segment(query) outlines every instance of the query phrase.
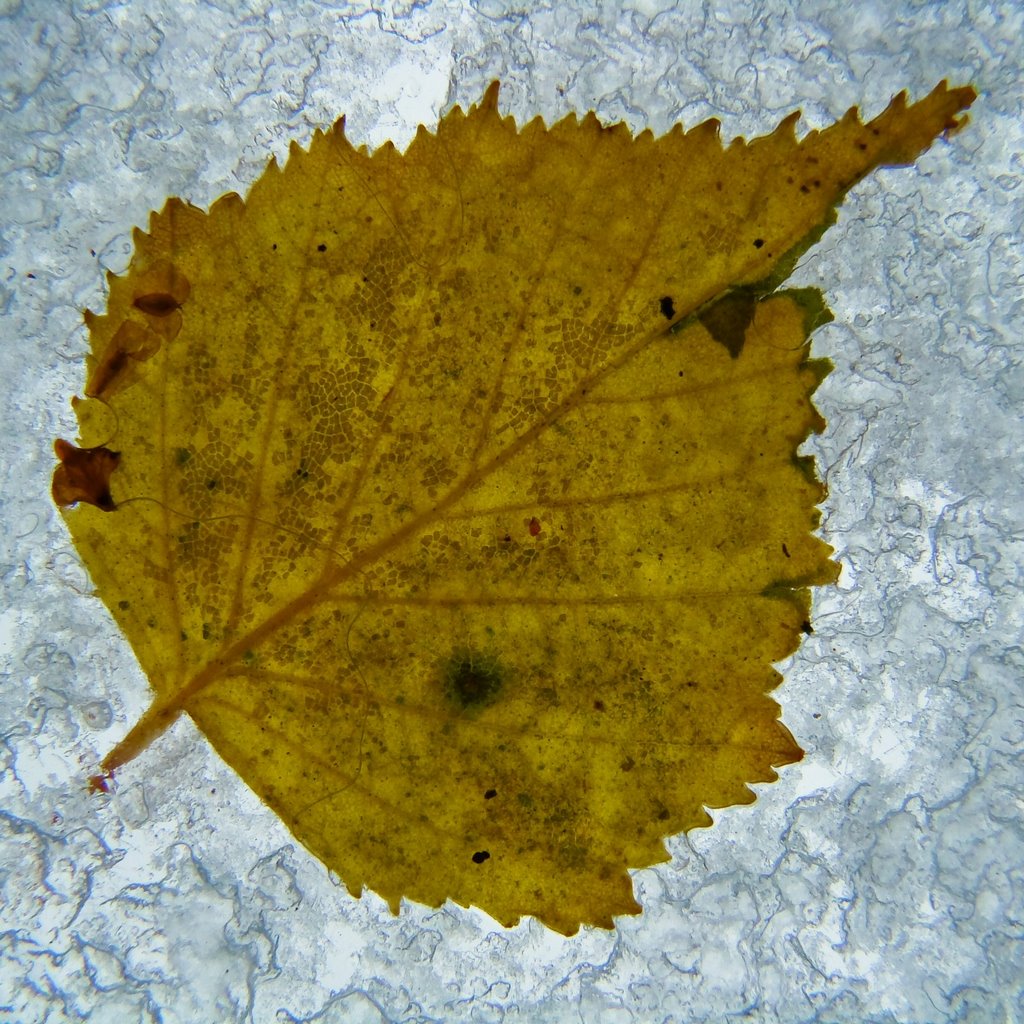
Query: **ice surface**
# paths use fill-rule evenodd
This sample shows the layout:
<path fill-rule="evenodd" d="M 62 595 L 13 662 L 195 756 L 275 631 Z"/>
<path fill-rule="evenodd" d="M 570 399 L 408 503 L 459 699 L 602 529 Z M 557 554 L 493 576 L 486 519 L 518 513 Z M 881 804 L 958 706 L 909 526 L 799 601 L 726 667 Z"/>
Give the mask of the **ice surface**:
<path fill-rule="evenodd" d="M 501 2 L 285 3 L 43 2 L 0 3 L 0 400 L 3 488 L 0 726 L 0 1022 L 584 1021 L 1010 1021 L 1024 1019 L 1024 827 L 1021 798 L 1024 499 L 1021 482 L 1022 176 L 1021 4 L 1010 2 L 724 3 L 518 4 Z M 837 321 L 815 335 L 815 349 L 838 363 L 818 397 L 830 429 L 814 446 L 831 489 L 824 529 L 845 565 L 840 586 L 817 599 L 816 630 L 787 669 L 784 717 L 809 754 L 750 806 L 717 813 L 716 827 L 672 840 L 673 862 L 635 876 L 644 916 L 565 940 L 530 922 L 506 932 L 477 911 L 407 907 L 396 920 L 374 895 L 352 901 L 183 722 L 123 774 L 111 800 L 87 797 L 82 779 L 146 705 L 146 682 L 90 588 L 48 497 L 52 437 L 76 430 L 66 398 L 83 384 L 81 306 L 103 307 L 104 271 L 127 266 L 130 228 L 172 194 L 206 205 L 224 191 L 246 189 L 268 159 L 344 112 L 355 139 L 404 143 L 454 102 L 471 103 L 494 76 L 503 79 L 502 106 L 522 119 L 590 109 L 638 128 L 721 117 L 726 135 L 764 133 L 795 106 L 820 127 L 857 102 L 871 115 L 902 87 L 920 96 L 943 77 L 980 88 L 970 128 L 908 169 L 879 172 L 856 189 L 823 246 L 799 268 L 799 281 L 824 286 Z"/>

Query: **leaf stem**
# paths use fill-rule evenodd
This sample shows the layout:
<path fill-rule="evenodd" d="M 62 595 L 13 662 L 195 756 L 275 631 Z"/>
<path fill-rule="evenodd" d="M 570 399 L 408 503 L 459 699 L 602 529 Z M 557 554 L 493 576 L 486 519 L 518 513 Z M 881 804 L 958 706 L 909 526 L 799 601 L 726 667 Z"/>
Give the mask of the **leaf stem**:
<path fill-rule="evenodd" d="M 122 739 L 107 755 L 101 763 L 100 767 L 104 777 L 109 777 L 117 769 L 132 760 L 168 729 L 177 719 L 183 711 L 178 694 L 174 694 L 169 701 L 154 701 L 142 716 Z M 92 784 L 93 788 L 102 788 L 94 778 Z"/>

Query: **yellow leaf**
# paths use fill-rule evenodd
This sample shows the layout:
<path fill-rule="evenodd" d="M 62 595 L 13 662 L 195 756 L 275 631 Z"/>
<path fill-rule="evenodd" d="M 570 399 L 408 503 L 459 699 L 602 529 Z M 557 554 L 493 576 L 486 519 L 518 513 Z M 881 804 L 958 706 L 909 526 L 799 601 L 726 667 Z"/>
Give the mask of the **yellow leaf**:
<path fill-rule="evenodd" d="M 829 547 L 813 535 L 824 490 L 798 445 L 823 424 L 810 401 L 829 364 L 808 358 L 808 332 L 829 318 L 818 291 L 775 291 L 801 254 L 831 222 L 842 193 L 877 164 L 912 161 L 975 96 L 943 85 L 910 109 L 901 97 L 866 127 L 852 111 L 833 128 L 796 142 L 793 115 L 767 138 L 720 147 L 716 122 L 660 137 L 570 116 L 549 129 L 536 119 L 521 130 L 498 114 L 496 85 L 468 115 L 455 108 L 432 135 L 422 128 L 407 151 L 353 149 L 339 124 L 264 173 L 245 201 L 228 194 L 206 213 L 173 198 L 136 239 L 129 272 L 111 279 L 107 313 L 86 315 L 92 342 L 78 448 L 61 440 L 53 490 L 85 564 L 152 683 L 153 706 L 101 765 L 106 776 L 136 756 L 184 711 L 301 841 L 357 893 L 367 886 L 389 901 L 475 904 L 508 926 L 527 913 L 565 933 L 638 911 L 627 870 L 666 860 L 663 837 L 711 822 L 705 808 L 753 801 L 749 787 L 802 755 L 767 694 L 780 680 L 771 664 L 793 652 L 808 625 L 809 587 L 836 579 Z"/>

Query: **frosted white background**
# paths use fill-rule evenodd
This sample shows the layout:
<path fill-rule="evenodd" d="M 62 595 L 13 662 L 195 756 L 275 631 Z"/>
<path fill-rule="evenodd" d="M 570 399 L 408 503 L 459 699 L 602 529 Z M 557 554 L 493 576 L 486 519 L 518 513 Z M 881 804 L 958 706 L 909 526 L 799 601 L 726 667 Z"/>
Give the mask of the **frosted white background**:
<path fill-rule="evenodd" d="M 662 3 L 513 5 L 496 0 L 351 3 L 0 2 L 0 462 L 2 614 L 0 728 L 0 1022 L 202 1022 L 563 1021 L 976 1022 L 1024 1020 L 1024 853 L 1021 557 L 1024 551 L 1021 439 L 1022 9 L 1019 3 Z M 84 384 L 82 307 L 104 305 L 104 271 L 127 267 L 130 230 L 172 194 L 204 206 L 227 190 L 245 191 L 269 159 L 344 112 L 355 141 L 404 143 L 456 102 L 469 105 L 495 76 L 503 80 L 501 107 L 521 119 L 587 111 L 658 131 L 719 116 L 725 137 L 762 134 L 799 106 L 806 128 L 824 126 L 857 102 L 872 116 L 902 87 L 919 97 L 944 77 L 979 88 L 969 128 L 907 169 L 879 171 L 852 192 L 836 226 L 798 270 L 797 281 L 824 287 L 837 321 L 816 334 L 813 347 L 838 365 L 817 396 L 829 430 L 812 445 L 831 489 L 823 529 L 844 565 L 840 586 L 817 595 L 814 635 L 785 667 L 784 718 L 808 753 L 752 806 L 717 812 L 715 827 L 671 840 L 672 862 L 634 876 L 644 915 L 566 940 L 529 921 L 507 932 L 476 910 L 406 906 L 396 920 L 373 894 L 353 901 L 183 722 L 122 773 L 111 798 L 88 797 L 84 778 L 146 705 L 148 684 L 91 588 L 48 497 L 53 436 L 76 436 L 68 398 Z"/>

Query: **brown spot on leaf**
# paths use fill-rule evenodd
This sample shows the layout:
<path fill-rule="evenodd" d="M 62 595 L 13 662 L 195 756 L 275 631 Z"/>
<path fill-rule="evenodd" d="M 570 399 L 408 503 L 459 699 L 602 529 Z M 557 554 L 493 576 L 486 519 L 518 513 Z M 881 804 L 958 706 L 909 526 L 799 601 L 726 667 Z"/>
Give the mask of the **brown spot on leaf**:
<path fill-rule="evenodd" d="M 184 305 L 190 295 L 191 287 L 189 280 L 181 270 L 168 260 L 158 260 L 149 267 L 136 275 L 134 293 L 136 307 L 159 318 Z M 146 305 L 139 305 L 139 301 L 144 301 Z M 147 304 L 153 309 L 145 309 Z"/>
<path fill-rule="evenodd" d="M 51 490 L 54 501 L 59 507 L 67 507 L 80 502 L 91 504 L 105 511 L 113 511 L 116 507 L 110 492 L 110 476 L 119 463 L 120 454 L 103 447 L 81 449 L 59 438 L 53 445 L 60 464 L 54 471 Z"/>
<path fill-rule="evenodd" d="M 135 363 L 145 362 L 160 348 L 161 340 L 156 334 L 145 327 L 132 321 L 127 321 L 121 325 L 108 344 L 103 356 L 91 371 L 85 391 L 86 396 L 108 399 L 132 381 Z"/>
<path fill-rule="evenodd" d="M 160 318 L 168 316 L 179 308 L 179 304 L 172 294 L 164 292 L 154 292 L 136 296 L 133 302 L 135 307 L 146 314 Z"/>

